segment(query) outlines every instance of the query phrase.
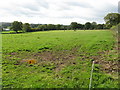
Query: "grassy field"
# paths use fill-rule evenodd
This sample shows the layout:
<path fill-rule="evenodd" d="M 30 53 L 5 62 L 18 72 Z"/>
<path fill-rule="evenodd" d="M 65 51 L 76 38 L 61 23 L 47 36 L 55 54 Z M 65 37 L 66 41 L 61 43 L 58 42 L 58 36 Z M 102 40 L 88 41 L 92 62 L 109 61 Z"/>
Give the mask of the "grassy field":
<path fill-rule="evenodd" d="M 111 32 L 112 31 L 106 30 L 87 30 L 85 31 L 54 31 L 34 32 L 30 33 L 12 34 L 2 34 L 2 47 L 3 51 L 2 58 L 2 72 L 3 88 L 57 88 L 88 88 L 89 86 L 90 79 L 90 75 L 92 63 L 93 59 L 95 61 L 95 65 L 93 73 L 92 88 L 118 88 L 117 64 L 117 55 L 116 44 L 115 46 L 116 41 Z M 34 60 L 32 61 L 36 63 L 26 63 L 27 60 Z"/>

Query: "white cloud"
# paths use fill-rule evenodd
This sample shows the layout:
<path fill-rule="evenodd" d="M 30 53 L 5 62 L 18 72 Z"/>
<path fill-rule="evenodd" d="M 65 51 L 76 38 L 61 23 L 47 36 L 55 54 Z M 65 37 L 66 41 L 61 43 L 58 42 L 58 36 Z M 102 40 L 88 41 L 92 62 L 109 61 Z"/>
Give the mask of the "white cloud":
<path fill-rule="evenodd" d="M 1 14 L 0 15 L 0 22 L 9 22 L 17 20 L 19 21 L 33 23 L 44 23 L 63 24 L 69 24 L 73 21 L 79 22 L 80 23 L 84 23 L 89 21 L 90 22 L 95 21 L 99 23 L 103 23 L 104 21 L 103 19 L 106 14 L 110 12 L 117 12 L 118 2 L 119 0 L 84 0 L 2 0 L 0 4 L 0 10 Z"/>

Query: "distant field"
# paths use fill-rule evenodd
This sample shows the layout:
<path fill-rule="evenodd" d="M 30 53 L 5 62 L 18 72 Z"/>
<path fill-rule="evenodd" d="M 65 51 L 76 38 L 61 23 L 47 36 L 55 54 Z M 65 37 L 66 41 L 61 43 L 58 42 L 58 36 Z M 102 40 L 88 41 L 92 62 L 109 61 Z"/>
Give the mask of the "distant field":
<path fill-rule="evenodd" d="M 116 41 L 111 32 L 112 31 L 106 30 L 98 30 L 74 31 L 70 30 L 72 31 L 55 31 L 33 32 L 29 33 L 13 34 L 2 34 L 2 47 L 3 51 L 2 62 L 2 70 L 3 77 L 2 75 L 3 83 L 3 88 L 11 88 L 9 87 L 16 88 L 88 88 L 90 79 L 90 75 L 92 62 L 93 60 L 95 61 L 95 65 L 93 73 L 92 88 L 118 88 L 117 62 L 117 58 Z M 30 64 L 24 63 L 23 59 L 24 60 L 35 60 L 36 63 Z"/>

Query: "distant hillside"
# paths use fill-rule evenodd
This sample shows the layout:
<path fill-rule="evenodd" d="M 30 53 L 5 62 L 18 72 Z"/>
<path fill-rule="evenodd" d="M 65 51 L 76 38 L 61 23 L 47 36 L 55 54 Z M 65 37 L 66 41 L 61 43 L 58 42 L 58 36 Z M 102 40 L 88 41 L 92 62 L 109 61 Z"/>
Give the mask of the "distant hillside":
<path fill-rule="evenodd" d="M 6 28 L 11 26 L 12 23 L 10 22 L 0 22 L 0 26 L 2 26 L 2 28 Z M 43 25 L 41 24 L 30 24 L 31 27 L 34 28 L 38 27 L 39 25 Z"/>

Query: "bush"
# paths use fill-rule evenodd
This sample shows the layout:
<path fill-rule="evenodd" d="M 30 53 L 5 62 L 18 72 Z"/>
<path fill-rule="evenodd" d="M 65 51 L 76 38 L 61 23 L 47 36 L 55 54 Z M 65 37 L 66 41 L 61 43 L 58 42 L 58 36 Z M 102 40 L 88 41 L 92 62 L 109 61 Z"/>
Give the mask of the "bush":
<path fill-rule="evenodd" d="M 120 22 L 119 24 L 111 27 L 111 31 L 112 30 L 114 35 L 115 35 L 117 38 L 119 33 L 120 35 Z"/>

